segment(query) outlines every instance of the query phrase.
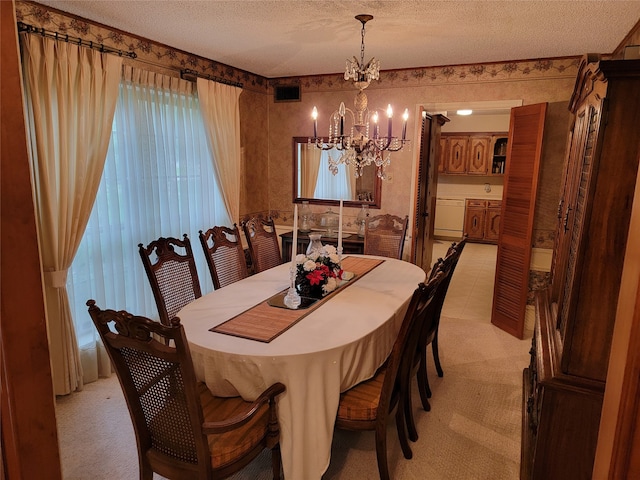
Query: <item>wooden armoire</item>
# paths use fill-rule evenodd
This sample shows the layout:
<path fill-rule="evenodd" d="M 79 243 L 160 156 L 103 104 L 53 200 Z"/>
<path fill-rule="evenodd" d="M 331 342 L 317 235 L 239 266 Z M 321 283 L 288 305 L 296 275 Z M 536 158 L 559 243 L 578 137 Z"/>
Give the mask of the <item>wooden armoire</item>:
<path fill-rule="evenodd" d="M 605 61 L 592 54 L 582 59 L 569 107 L 573 123 L 568 136 L 567 153 L 561 187 L 550 287 L 538 293 L 536 300 L 536 321 L 529 367 L 523 370 L 523 413 L 521 479 L 591 479 L 617 303 L 640 153 L 640 60 Z"/>

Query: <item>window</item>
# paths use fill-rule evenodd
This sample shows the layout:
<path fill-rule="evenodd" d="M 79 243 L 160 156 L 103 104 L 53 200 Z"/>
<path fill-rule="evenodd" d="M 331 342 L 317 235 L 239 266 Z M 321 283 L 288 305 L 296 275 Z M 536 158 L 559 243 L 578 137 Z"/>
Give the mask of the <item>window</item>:
<path fill-rule="evenodd" d="M 220 193 L 206 139 L 194 84 L 149 73 L 144 82 L 122 81 L 113 123 L 111 140 L 101 183 L 87 228 L 69 274 L 68 289 L 79 348 L 95 345 L 96 333 L 85 304 L 88 298 L 94 298 L 101 308 L 124 309 L 134 314 L 158 318 L 157 309 L 138 252 L 138 243 L 146 245 L 160 236 L 181 238 L 186 232 L 192 244 L 203 294 L 213 289 L 198 238 L 198 232 L 220 224 L 229 225 L 230 221 Z"/>
<path fill-rule="evenodd" d="M 313 197 L 316 198 L 342 200 L 350 200 L 354 198 L 354 194 L 352 191 L 352 186 L 349 180 L 349 176 L 352 169 L 347 168 L 344 164 L 339 164 L 336 176 L 329 169 L 329 157 L 333 152 L 333 157 L 339 158 L 341 152 L 336 152 L 331 150 L 321 151 L 320 163 L 316 185 Z"/>

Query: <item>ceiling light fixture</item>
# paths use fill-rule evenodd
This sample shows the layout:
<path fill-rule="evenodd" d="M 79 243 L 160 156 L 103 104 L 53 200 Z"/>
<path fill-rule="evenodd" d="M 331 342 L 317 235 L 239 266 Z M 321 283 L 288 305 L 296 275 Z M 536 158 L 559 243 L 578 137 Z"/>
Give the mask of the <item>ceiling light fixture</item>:
<path fill-rule="evenodd" d="M 473 111 L 470 109 L 461 109 L 456 111 L 456 114 L 462 116 L 466 116 L 471 115 Z"/>
<path fill-rule="evenodd" d="M 355 56 L 346 62 L 345 80 L 353 80 L 358 91 L 354 101 L 354 110 L 348 109 L 342 101 L 339 108 L 331 114 L 329 121 L 329 135 L 327 139 L 317 137 L 317 124 L 318 114 L 317 107 L 313 107 L 312 116 L 314 124 L 314 137 L 309 139 L 309 145 L 325 150 L 335 149 L 342 154 L 336 159 L 329 155 L 329 170 L 335 175 L 338 171 L 338 164 L 355 165 L 354 173 L 356 177 L 362 176 L 364 167 L 372 164 L 376 166 L 377 176 L 386 179 L 385 168 L 391 163 L 390 152 L 398 152 L 410 141 L 406 139 L 406 126 L 409 113 L 407 108 L 403 113 L 402 137 L 393 136 L 392 127 L 393 110 L 390 104 L 386 109 L 387 123 L 386 136 L 380 134 L 378 121 L 380 117 L 378 110 L 368 110 L 368 98 L 364 92 L 372 80 L 379 80 L 380 62 L 373 57 L 367 64 L 364 63 L 365 39 L 365 24 L 373 19 L 372 15 L 361 14 L 354 17 L 362 23 L 360 61 Z M 373 123 L 373 133 L 370 138 L 370 119 Z M 350 122 L 350 127 L 345 127 L 345 116 Z"/>

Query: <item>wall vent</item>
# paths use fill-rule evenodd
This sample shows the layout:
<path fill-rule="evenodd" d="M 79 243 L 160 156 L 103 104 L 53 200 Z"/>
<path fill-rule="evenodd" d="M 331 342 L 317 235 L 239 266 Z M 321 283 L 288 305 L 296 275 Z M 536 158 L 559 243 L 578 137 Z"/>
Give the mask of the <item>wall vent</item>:
<path fill-rule="evenodd" d="M 290 86 L 274 86 L 274 102 L 288 102 L 299 101 L 301 100 L 300 89 L 300 85 L 294 85 Z"/>

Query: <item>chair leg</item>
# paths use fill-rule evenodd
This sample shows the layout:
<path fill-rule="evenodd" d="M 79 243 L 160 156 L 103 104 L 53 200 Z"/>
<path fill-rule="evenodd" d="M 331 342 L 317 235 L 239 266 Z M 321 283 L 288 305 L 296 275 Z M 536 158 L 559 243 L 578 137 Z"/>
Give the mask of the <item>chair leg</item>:
<path fill-rule="evenodd" d="M 152 469 L 148 464 L 141 462 L 139 462 L 139 468 L 140 466 L 139 475 L 140 480 L 153 480 L 154 473 Z"/>
<path fill-rule="evenodd" d="M 380 480 L 390 480 L 388 465 L 386 443 L 386 425 L 382 425 L 379 421 L 375 431 L 376 441 L 376 449 L 378 468 L 379 472 Z"/>
<path fill-rule="evenodd" d="M 422 404 L 425 411 L 430 411 L 431 407 L 428 399 L 431 397 L 431 392 L 428 380 L 426 364 L 426 351 L 422 351 L 419 365 L 417 374 L 418 386 L 419 391 Z"/>
<path fill-rule="evenodd" d="M 402 406 L 405 410 L 404 414 L 408 433 L 408 437 L 411 441 L 415 442 L 418 438 L 418 434 L 414 418 L 413 411 L 412 399 L 411 390 L 411 382 L 407 386 L 407 394 L 402 402 L 403 404 Z"/>
<path fill-rule="evenodd" d="M 436 329 L 436 330 L 433 341 L 432 342 L 432 348 L 433 356 L 438 377 L 443 377 L 443 371 L 440 362 L 439 358 L 438 341 L 438 329 Z"/>
<path fill-rule="evenodd" d="M 395 417 L 396 417 L 396 425 L 399 439 L 403 454 L 405 458 L 410 459 L 412 458 L 412 451 L 408 441 L 407 427 L 407 423 L 409 419 L 405 417 L 404 412 L 405 401 L 401 400 L 398 404 Z M 413 427 L 415 428 L 415 424 Z"/>
<path fill-rule="evenodd" d="M 280 480 L 281 466 L 281 456 L 280 445 L 278 444 L 272 448 L 272 466 L 273 480 Z"/>

